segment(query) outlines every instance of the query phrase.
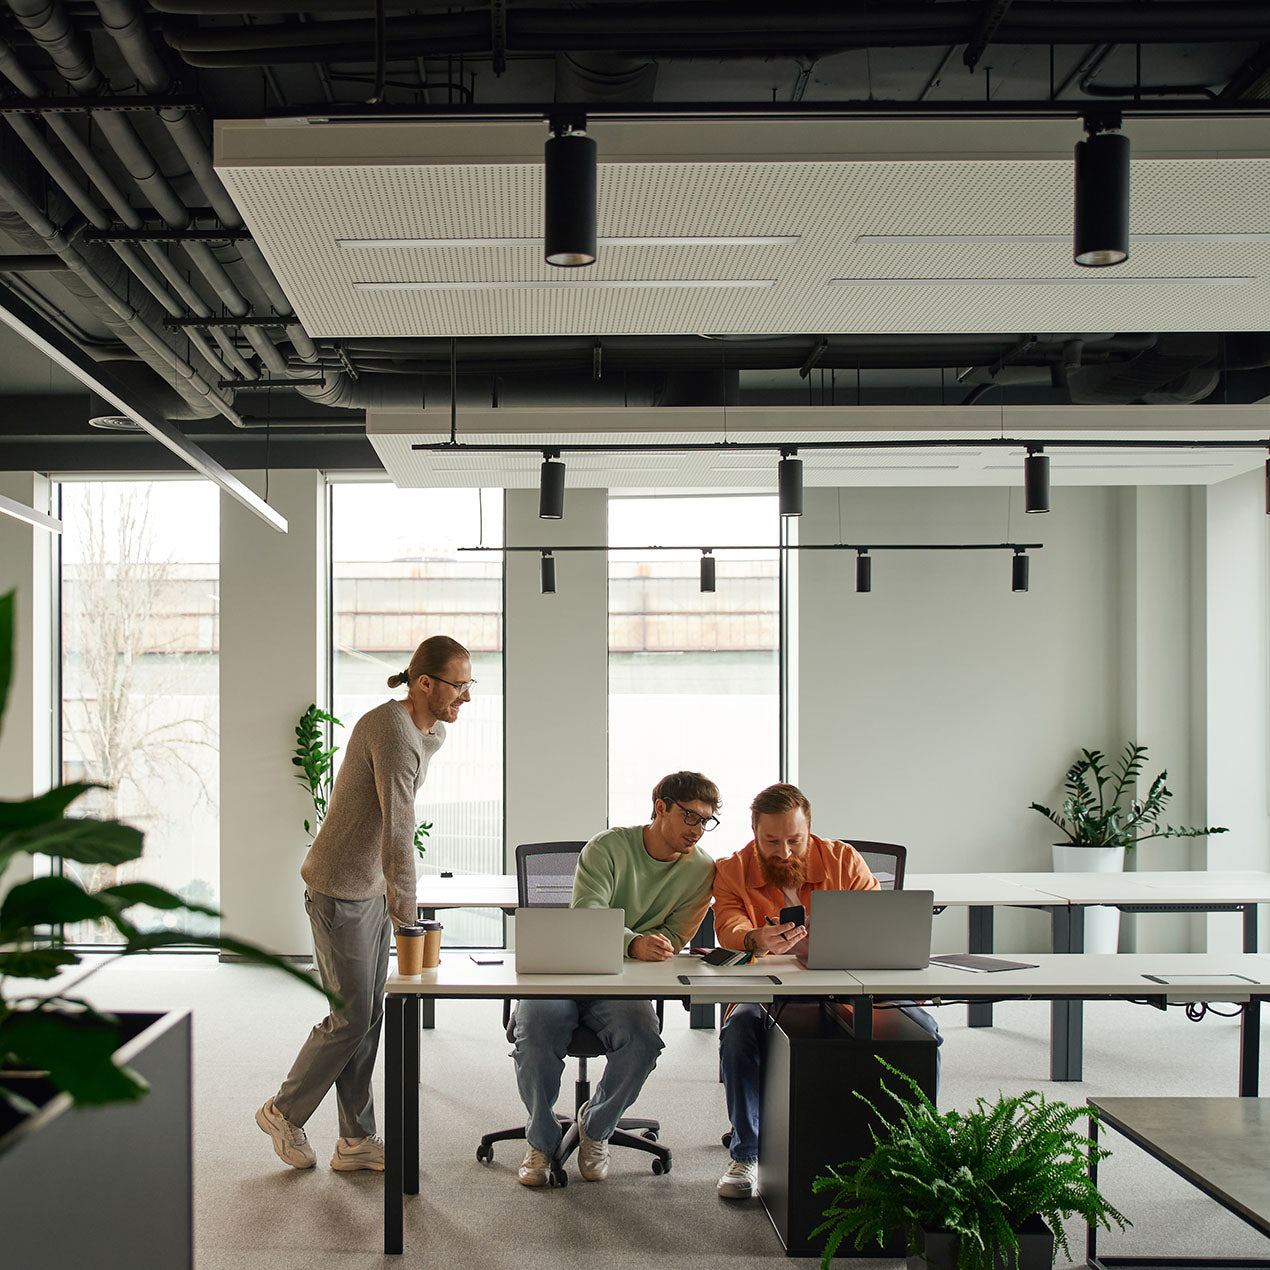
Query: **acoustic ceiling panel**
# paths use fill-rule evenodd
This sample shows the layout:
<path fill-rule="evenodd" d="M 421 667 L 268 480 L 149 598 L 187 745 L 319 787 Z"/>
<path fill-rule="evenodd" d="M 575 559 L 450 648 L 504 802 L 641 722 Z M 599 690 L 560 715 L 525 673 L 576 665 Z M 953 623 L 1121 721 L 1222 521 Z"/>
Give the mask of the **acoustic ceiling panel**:
<path fill-rule="evenodd" d="M 544 264 L 541 253 L 542 166 L 535 158 L 467 162 L 453 154 L 382 160 L 383 140 L 345 125 L 319 156 L 306 153 L 296 129 L 237 124 L 255 132 L 229 134 L 228 154 L 218 127 L 218 170 L 310 334 L 321 337 L 940 332 L 1261 330 L 1270 304 L 1270 241 L 1135 242 L 1129 262 L 1114 269 L 1081 270 L 1070 261 L 1071 158 L 713 159 L 707 156 L 620 159 L 599 164 L 598 231 L 604 237 L 796 236 L 783 245 L 601 245 L 597 264 L 563 271 Z M 1136 158 L 1132 166 L 1133 234 L 1265 234 L 1270 193 L 1270 157 Z M 339 239 L 466 238 L 523 238 L 520 245 L 340 247 Z M 966 243 L 868 241 L 878 235 L 1059 235 L 1059 241 Z M 365 290 L 358 283 L 421 284 L 427 289 Z"/>

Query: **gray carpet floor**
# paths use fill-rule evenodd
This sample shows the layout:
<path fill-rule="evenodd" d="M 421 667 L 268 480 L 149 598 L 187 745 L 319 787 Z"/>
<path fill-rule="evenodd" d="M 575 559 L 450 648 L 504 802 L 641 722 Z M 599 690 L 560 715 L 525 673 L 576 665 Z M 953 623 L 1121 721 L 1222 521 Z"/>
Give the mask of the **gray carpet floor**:
<path fill-rule="evenodd" d="M 688 1262 L 700 1270 L 737 1270 L 787 1261 L 760 1203 L 721 1202 L 713 1188 L 728 1159 L 718 1135 L 727 1127 L 713 1033 L 689 1030 L 687 1013 L 674 1002 L 667 1006 L 664 1055 L 632 1113 L 659 1117 L 675 1158 L 671 1173 L 654 1177 L 643 1153 L 617 1151 L 606 1183 L 582 1183 L 571 1161 L 571 1185 L 560 1190 L 528 1190 L 515 1181 L 522 1145 L 500 1144 L 489 1167 L 474 1158 L 481 1133 L 523 1121 L 497 1002 L 438 1003 L 437 1028 L 422 1038 L 421 1193 L 405 1201 L 405 1256 L 387 1259 L 381 1255 L 382 1184 L 379 1175 L 334 1173 L 326 1166 L 338 1132 L 332 1096 L 307 1125 L 320 1165 L 302 1174 L 282 1165 L 252 1118 L 257 1107 L 276 1090 L 302 1040 L 322 1013 L 320 998 L 278 974 L 205 956 L 132 958 L 93 975 L 90 996 L 105 1006 L 152 1009 L 189 1006 L 194 1014 L 195 1064 L 196 1246 L 198 1270 L 360 1270 L 383 1265 L 538 1270 L 639 1269 Z M 1034 1088 L 1076 1104 L 1091 1095 L 1235 1094 L 1238 1021 L 1211 1016 L 1192 1024 L 1180 1012 L 1106 1002 L 1086 1007 L 1084 1082 L 1058 1085 L 1048 1082 L 1049 1006 L 1040 1002 L 998 1005 L 993 1029 L 968 1029 L 963 1006 L 938 1011 L 944 1035 L 942 1106 L 969 1107 L 977 1096 Z M 1130 1232 L 1100 1238 L 1100 1252 L 1270 1257 L 1270 1242 L 1126 1142 L 1107 1134 L 1115 1156 L 1102 1167 L 1104 1192 L 1136 1223 Z M 1059 1268 L 1084 1264 L 1084 1227 L 1068 1229 L 1074 1261 L 1058 1256 Z M 860 1270 L 898 1270 L 902 1261 L 853 1260 Z M 570 1062 L 561 1103 L 573 1103 Z"/>

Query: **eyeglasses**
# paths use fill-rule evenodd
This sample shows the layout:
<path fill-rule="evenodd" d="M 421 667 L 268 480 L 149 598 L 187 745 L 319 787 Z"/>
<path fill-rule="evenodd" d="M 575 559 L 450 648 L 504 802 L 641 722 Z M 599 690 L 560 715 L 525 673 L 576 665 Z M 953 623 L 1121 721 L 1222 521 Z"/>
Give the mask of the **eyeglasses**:
<path fill-rule="evenodd" d="M 675 800 L 666 799 L 667 804 L 679 807 L 685 824 L 690 827 L 702 826 L 704 831 L 709 832 L 718 826 L 720 820 L 715 816 L 704 817 L 698 813 L 685 807 Z"/>
<path fill-rule="evenodd" d="M 456 689 L 460 695 L 470 691 L 470 689 L 476 685 L 477 681 L 473 679 L 468 680 L 461 683 L 456 683 L 435 675 L 431 675 L 430 678 L 446 684 Z"/>

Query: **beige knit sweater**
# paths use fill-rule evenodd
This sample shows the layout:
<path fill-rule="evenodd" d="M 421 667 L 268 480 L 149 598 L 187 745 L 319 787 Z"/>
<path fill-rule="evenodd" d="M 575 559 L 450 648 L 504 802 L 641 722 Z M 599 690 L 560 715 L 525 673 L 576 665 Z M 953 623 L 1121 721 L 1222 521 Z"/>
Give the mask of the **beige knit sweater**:
<path fill-rule="evenodd" d="M 418 731 L 403 700 L 393 699 L 369 711 L 354 725 L 333 788 L 327 813 L 301 867 L 301 877 L 311 889 L 338 899 L 367 900 L 386 893 L 388 913 L 396 926 L 416 922 L 416 877 L 414 860 L 415 795 L 425 779 L 430 759 L 445 741 L 445 725 L 437 721 L 429 734 Z"/>

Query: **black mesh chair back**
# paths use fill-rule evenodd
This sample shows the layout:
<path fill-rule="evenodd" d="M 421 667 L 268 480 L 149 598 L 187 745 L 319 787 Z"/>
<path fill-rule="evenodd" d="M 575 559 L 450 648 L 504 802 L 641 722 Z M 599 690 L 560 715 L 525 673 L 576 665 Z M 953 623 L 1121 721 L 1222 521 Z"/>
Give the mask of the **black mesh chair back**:
<path fill-rule="evenodd" d="M 518 888 L 518 905 L 522 907 L 547 907 L 566 908 L 570 906 L 577 860 L 585 843 L 581 841 L 551 842 L 519 844 L 515 851 Z"/>
<path fill-rule="evenodd" d="M 902 890 L 903 886 L 906 858 L 906 846 L 897 844 L 849 838 L 839 839 L 853 845 L 884 890 Z"/>

